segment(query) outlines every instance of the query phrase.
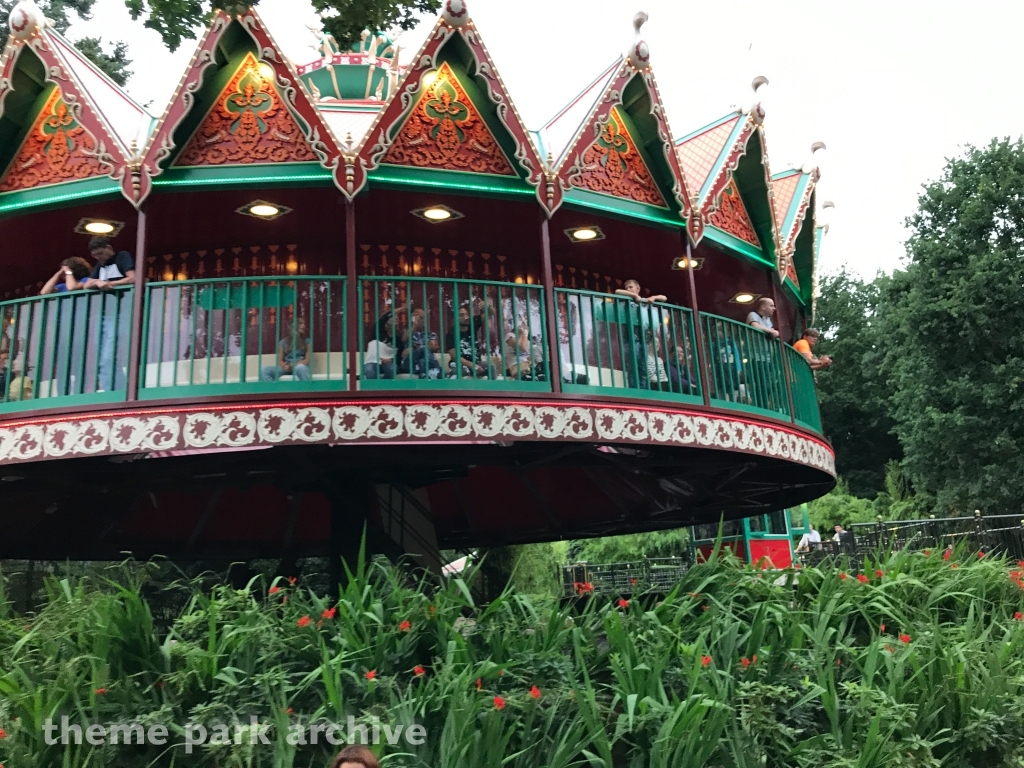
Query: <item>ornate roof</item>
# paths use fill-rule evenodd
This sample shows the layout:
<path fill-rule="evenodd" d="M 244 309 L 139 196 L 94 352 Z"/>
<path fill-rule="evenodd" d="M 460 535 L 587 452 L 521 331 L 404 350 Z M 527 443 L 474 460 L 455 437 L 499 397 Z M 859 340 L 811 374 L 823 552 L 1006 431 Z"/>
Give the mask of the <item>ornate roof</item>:
<path fill-rule="evenodd" d="M 816 167 L 809 165 L 802 169 L 791 169 L 772 176 L 772 186 L 776 222 L 779 233 L 778 271 L 781 278 L 790 280 L 805 302 L 811 299 L 811 275 L 814 269 L 816 244 L 815 229 L 814 193 L 819 174 Z"/>

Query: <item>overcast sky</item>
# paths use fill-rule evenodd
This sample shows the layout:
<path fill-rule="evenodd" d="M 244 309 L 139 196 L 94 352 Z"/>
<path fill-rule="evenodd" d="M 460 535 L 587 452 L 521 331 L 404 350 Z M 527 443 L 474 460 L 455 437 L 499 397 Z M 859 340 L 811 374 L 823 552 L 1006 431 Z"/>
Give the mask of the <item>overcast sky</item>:
<path fill-rule="evenodd" d="M 771 84 L 762 90 L 770 162 L 774 173 L 807 161 L 812 141 L 825 141 L 828 151 L 817 155 L 822 171 L 818 201 L 834 201 L 820 267 L 831 272 L 845 265 L 866 277 L 898 267 L 904 255 L 904 219 L 913 212 L 922 182 L 938 177 L 946 158 L 960 153 L 966 144 L 987 144 L 993 137 L 1018 136 L 1024 129 L 1024 101 L 1020 97 L 1020 30 L 1024 28 L 1024 3 L 873 0 L 839 4 L 808 0 L 718 0 L 706 3 L 667 0 L 547 0 L 541 3 L 513 3 L 508 0 L 467 0 L 470 11 L 528 127 L 537 127 L 580 91 L 631 42 L 633 13 L 645 9 L 651 18 L 644 30 L 673 133 L 679 138 L 752 99 L 749 84 L 755 75 L 767 75 Z M 194 52 L 191 40 L 173 55 L 164 50 L 157 35 L 129 19 L 122 0 L 97 0 L 93 21 L 74 25 L 68 36 L 98 35 L 127 42 L 135 74 L 128 86 L 134 97 L 160 114 Z M 263 0 L 256 6 L 286 54 L 297 64 L 316 58 L 307 26 L 317 22 L 308 0 Z M 432 19 L 400 37 L 407 58 L 421 45 Z"/>

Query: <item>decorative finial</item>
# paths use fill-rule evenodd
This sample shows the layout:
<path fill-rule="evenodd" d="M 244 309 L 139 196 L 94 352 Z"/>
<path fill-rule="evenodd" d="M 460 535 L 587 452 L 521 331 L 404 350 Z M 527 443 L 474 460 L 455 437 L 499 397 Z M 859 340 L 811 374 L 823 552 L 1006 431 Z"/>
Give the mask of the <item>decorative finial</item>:
<path fill-rule="evenodd" d="M 762 87 L 769 84 L 769 79 L 761 74 L 753 79 L 751 85 L 754 95 L 754 100 L 745 106 L 742 111 L 746 114 L 750 115 L 756 125 L 762 125 L 766 114 L 763 106 L 757 95 L 758 90 Z"/>
<path fill-rule="evenodd" d="M 815 141 L 811 146 L 812 157 L 817 151 L 826 149 L 825 143 L 820 141 Z"/>
<path fill-rule="evenodd" d="M 648 20 L 648 13 L 641 11 L 634 16 L 633 25 L 635 32 L 634 41 L 627 54 L 627 59 L 630 65 L 635 69 L 645 69 L 649 68 L 650 63 L 650 52 L 647 43 L 642 39 L 641 32 L 641 28 Z"/>
<path fill-rule="evenodd" d="M 12 8 L 9 18 L 10 35 L 18 42 L 24 42 L 44 28 L 46 24 L 45 16 L 37 5 L 31 0 L 21 0 Z"/>
<path fill-rule="evenodd" d="M 442 19 L 449 25 L 455 28 L 461 28 L 468 22 L 469 16 L 465 0 L 444 0 L 441 15 Z"/>
<path fill-rule="evenodd" d="M 803 166 L 802 171 L 813 176 L 815 183 L 820 177 L 820 173 L 817 162 L 814 157 L 817 152 L 827 149 L 824 142 L 818 141 L 811 144 L 811 159 Z"/>

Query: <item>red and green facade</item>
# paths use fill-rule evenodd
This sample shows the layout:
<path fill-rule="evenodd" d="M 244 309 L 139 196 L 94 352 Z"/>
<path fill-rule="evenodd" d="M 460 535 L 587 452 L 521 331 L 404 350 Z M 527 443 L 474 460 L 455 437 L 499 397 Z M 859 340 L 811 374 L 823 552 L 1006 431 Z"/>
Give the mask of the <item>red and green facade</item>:
<path fill-rule="evenodd" d="M 770 172 L 760 108 L 734 114 L 676 142 L 649 62 L 623 56 L 540 130 L 526 128 L 470 17 L 446 8 L 410 67 L 398 67 L 390 39 L 368 34 L 348 52 L 324 39 L 322 59 L 295 69 L 255 13 L 215 14 L 171 101 L 159 115 L 148 114 L 23 4 L 0 71 L 0 225 L 5 245 L 0 292 L 5 387 L 0 394 L 0 466 L 25 505 L 43 505 L 60 471 L 111 473 L 133 490 L 103 543 L 80 546 L 156 551 L 197 546 L 228 553 L 241 537 L 244 552 L 315 551 L 337 538 L 339 499 L 356 493 L 369 520 L 396 508 L 395 493 L 426 522 L 434 546 L 465 546 L 650 530 L 792 506 L 824 493 L 834 482 L 834 455 L 822 432 L 811 371 L 790 345 L 810 320 L 819 232 L 814 220 L 816 169 Z M 38 296 L 40 287 L 67 256 L 88 256 L 88 225 L 112 225 L 112 244 L 135 258 L 135 284 L 118 289 Z M 739 295 L 774 297 L 782 340 L 772 340 L 743 322 L 751 307 Z M 639 304 L 615 292 L 632 278 L 667 301 Z M 73 536 L 94 511 L 67 500 L 52 503 L 77 512 L 62 523 Z M 295 347 L 307 352 L 306 374 L 272 370 Z M 26 524 L 11 551 L 31 549 L 36 523 Z M 265 522 L 262 532 L 241 524 L 249 512 Z M 177 466 L 190 467 L 172 489 L 166 484 Z M 304 457 L 285 471 L 275 457 Z"/>

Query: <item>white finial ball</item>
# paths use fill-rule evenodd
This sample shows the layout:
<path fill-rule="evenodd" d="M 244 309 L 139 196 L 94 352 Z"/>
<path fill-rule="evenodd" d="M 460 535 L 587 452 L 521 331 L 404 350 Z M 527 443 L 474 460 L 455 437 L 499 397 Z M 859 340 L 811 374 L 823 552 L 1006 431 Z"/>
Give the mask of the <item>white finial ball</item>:
<path fill-rule="evenodd" d="M 631 66 L 636 69 L 645 69 L 649 67 L 650 61 L 650 53 L 648 45 L 641 37 L 641 28 L 649 18 L 646 12 L 640 11 L 635 16 L 633 20 L 633 24 L 635 32 L 635 39 L 627 54 L 627 58 Z"/>
<path fill-rule="evenodd" d="M 10 35 L 19 42 L 26 41 L 44 27 L 46 23 L 45 16 L 36 4 L 30 0 L 22 0 L 13 7 L 9 17 Z"/>
<path fill-rule="evenodd" d="M 452 27 L 460 28 L 468 22 L 469 16 L 465 0 L 444 0 L 441 15 L 443 20 Z"/>

